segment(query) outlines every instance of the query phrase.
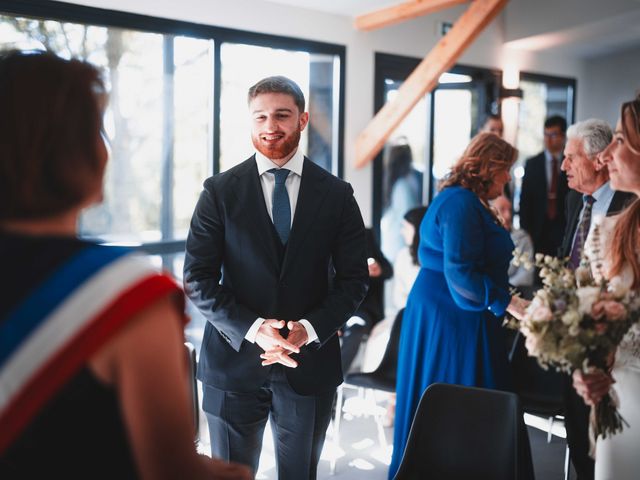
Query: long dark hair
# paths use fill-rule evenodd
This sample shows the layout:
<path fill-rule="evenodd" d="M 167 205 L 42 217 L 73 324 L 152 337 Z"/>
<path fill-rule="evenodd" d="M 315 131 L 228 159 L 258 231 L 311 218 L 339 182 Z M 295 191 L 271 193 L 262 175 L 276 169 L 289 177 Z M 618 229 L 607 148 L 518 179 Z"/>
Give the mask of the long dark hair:
<path fill-rule="evenodd" d="M 386 170 L 385 181 L 383 191 L 383 210 L 390 206 L 391 200 L 392 190 L 397 180 L 408 175 L 412 170 L 412 164 L 413 160 L 411 148 L 408 144 L 398 144 L 390 147 L 388 151 L 388 161 L 386 164 Z"/>
<path fill-rule="evenodd" d="M 412 209 L 406 212 L 403 218 L 409 223 L 414 226 L 414 233 L 411 245 L 409 247 L 412 260 L 415 266 L 419 266 L 418 253 L 418 249 L 420 241 L 420 226 L 425 214 L 427 210 L 427 206 L 421 206 Z"/>

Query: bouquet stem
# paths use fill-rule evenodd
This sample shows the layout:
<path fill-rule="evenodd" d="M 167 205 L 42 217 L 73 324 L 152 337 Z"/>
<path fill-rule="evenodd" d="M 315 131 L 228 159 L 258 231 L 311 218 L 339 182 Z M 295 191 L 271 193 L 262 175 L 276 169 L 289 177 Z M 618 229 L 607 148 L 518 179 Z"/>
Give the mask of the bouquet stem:
<path fill-rule="evenodd" d="M 591 407 L 590 420 L 590 439 L 592 443 L 592 447 L 595 446 L 595 440 L 600 436 L 607 438 L 621 432 L 624 426 L 630 426 L 620 414 L 617 409 L 617 403 L 608 392 L 597 405 Z"/>

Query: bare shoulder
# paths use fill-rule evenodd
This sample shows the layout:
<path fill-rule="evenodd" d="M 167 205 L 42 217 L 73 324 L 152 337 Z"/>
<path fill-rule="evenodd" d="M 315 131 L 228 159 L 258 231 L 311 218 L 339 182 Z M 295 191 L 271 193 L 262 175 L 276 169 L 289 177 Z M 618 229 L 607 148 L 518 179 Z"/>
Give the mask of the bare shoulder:
<path fill-rule="evenodd" d="M 124 365 L 140 364 L 153 359 L 157 363 L 159 359 L 158 351 L 165 352 L 181 348 L 182 338 L 182 312 L 179 311 L 174 296 L 167 295 L 152 303 L 133 317 L 120 331 L 97 352 L 91 358 L 89 364 L 93 372 L 97 375 L 99 379 L 108 384 L 113 384 L 119 369 Z"/>

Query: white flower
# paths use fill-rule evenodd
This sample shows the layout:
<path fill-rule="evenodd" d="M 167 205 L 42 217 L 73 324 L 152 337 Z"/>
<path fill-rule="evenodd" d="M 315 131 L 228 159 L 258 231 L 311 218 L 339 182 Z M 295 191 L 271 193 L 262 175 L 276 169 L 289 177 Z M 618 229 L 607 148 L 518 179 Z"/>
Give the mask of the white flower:
<path fill-rule="evenodd" d="M 580 315 L 576 310 L 569 310 L 562 316 L 562 320 L 563 324 L 568 325 L 578 325 L 582 317 Z"/>
<path fill-rule="evenodd" d="M 578 310 L 581 315 L 586 315 L 591 314 L 593 304 L 599 297 L 600 291 L 600 287 L 590 286 L 584 286 L 586 287 L 581 287 L 576 290 L 576 294 L 578 298 Z"/>

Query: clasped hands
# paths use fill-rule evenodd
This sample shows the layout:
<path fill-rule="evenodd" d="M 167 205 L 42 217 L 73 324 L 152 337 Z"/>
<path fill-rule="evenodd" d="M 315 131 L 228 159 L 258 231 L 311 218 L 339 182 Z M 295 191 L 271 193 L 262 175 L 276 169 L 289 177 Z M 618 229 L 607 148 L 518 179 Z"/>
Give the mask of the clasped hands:
<path fill-rule="evenodd" d="M 300 348 L 306 344 L 308 340 L 308 335 L 306 330 L 303 325 L 296 321 L 289 321 L 287 324 L 284 320 L 270 319 L 266 319 L 259 328 L 255 342 L 265 351 L 259 356 L 263 360 L 261 365 L 266 366 L 278 363 L 290 368 L 295 368 L 299 365 L 294 359 L 290 357 L 291 353 L 300 353 Z M 289 334 L 287 338 L 282 337 L 280 330 L 286 325 L 289 330 Z"/>

